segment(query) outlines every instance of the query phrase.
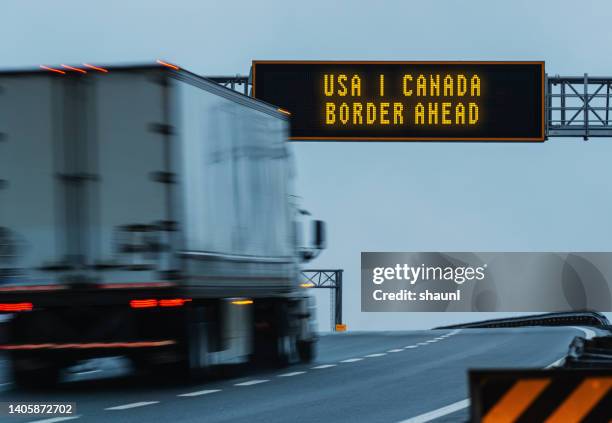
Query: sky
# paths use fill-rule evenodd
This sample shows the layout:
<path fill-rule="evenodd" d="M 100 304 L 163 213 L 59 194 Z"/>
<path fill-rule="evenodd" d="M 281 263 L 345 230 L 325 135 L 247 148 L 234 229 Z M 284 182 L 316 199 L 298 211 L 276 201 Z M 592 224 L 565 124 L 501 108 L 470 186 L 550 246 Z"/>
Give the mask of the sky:
<path fill-rule="evenodd" d="M 419 60 L 546 60 L 546 71 L 552 75 L 612 75 L 611 3 L 607 1 L 511 1 L 344 1 L 312 0 L 305 2 L 277 1 L 163 1 L 146 0 L 91 2 L 75 1 L 31 2 L 3 0 L 0 6 L 0 69 L 62 63 L 116 63 L 149 62 L 161 57 L 201 75 L 247 74 L 252 59 Z M 292 143 L 297 165 L 297 193 L 314 216 L 328 222 L 328 249 L 308 267 L 345 269 L 344 321 L 353 330 L 418 329 L 493 316 L 473 313 L 360 313 L 360 251 L 612 251 L 612 170 L 609 165 L 612 148 L 611 139 L 551 139 L 542 144 L 460 143 Z M 322 304 L 320 314 L 329 313 Z"/>

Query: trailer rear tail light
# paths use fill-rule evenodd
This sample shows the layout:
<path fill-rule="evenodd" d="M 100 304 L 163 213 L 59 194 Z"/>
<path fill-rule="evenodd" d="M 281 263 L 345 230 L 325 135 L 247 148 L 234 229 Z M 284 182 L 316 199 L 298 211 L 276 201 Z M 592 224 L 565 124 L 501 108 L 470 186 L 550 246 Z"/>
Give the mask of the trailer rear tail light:
<path fill-rule="evenodd" d="M 242 300 L 237 300 L 231 301 L 232 304 L 237 305 L 248 305 L 253 304 L 253 300 L 248 299 L 244 299 Z"/>
<path fill-rule="evenodd" d="M 109 70 L 101 67 L 92 65 L 87 63 L 83 63 L 83 66 L 100 72 L 107 73 L 109 72 Z"/>
<path fill-rule="evenodd" d="M 162 307 L 179 307 L 185 305 L 186 302 L 190 302 L 192 300 L 190 299 L 177 298 L 175 299 L 163 299 L 159 300 L 159 306 Z"/>
<path fill-rule="evenodd" d="M 180 70 L 180 67 L 177 66 L 173 64 L 163 61 L 159 59 L 158 58 L 157 63 L 175 70 Z"/>
<path fill-rule="evenodd" d="M 31 311 L 33 308 L 33 304 L 29 302 L 23 302 L 19 303 L 0 303 L 0 312 L 12 312 Z"/>
<path fill-rule="evenodd" d="M 140 300 L 140 299 L 136 300 L 136 299 L 130 301 L 130 307 L 133 308 L 149 308 L 156 307 L 158 304 L 158 300 L 154 299 L 144 299 Z"/>
<path fill-rule="evenodd" d="M 137 309 L 145 308 L 164 307 L 179 307 L 183 306 L 187 303 L 192 301 L 192 299 L 184 298 L 173 298 L 171 299 L 135 299 L 130 301 L 130 307 Z"/>

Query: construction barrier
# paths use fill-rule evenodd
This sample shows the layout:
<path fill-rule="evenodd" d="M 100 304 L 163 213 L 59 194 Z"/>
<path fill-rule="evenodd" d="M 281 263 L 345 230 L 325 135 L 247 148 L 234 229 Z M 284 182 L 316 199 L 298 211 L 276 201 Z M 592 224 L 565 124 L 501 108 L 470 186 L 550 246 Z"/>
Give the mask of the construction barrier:
<path fill-rule="evenodd" d="M 533 422 L 559 423 L 586 422 L 612 422 L 612 370 L 602 370 L 550 369 L 548 370 L 473 370 L 469 372 L 469 384 L 471 403 L 471 421 L 487 423 Z"/>

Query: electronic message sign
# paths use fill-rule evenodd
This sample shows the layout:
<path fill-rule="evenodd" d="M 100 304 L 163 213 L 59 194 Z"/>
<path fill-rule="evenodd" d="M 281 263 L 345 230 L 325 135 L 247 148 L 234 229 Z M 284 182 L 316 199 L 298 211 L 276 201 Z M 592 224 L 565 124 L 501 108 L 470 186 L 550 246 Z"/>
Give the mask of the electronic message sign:
<path fill-rule="evenodd" d="M 291 140 L 393 141 L 544 141 L 544 62 L 421 62 L 279 61 L 253 61 L 253 97 L 275 105 L 291 113 Z"/>

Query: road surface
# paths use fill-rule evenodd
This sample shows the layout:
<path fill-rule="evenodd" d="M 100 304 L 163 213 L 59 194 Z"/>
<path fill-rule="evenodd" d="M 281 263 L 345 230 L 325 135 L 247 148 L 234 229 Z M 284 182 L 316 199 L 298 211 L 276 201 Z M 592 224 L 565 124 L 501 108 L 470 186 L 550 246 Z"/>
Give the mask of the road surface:
<path fill-rule="evenodd" d="M 551 327 L 540 328 L 437 330 L 406 332 L 357 333 L 335 334 L 321 337 L 317 361 L 309 365 L 296 365 L 281 369 L 232 369 L 224 375 L 208 380 L 166 383 L 162 380 L 143 379 L 131 375 L 127 366 L 119 360 L 101 360 L 97 368 L 82 368 L 79 373 L 68 374 L 65 381 L 52 391 L 30 392 L 17 390 L 10 382 L 5 361 L 0 357 L 0 401 L 76 402 L 78 417 L 68 420 L 51 419 L 39 416 L 29 418 L 0 416 L 1 421 L 18 423 L 39 421 L 48 423 L 61 421 L 104 422 L 224 422 L 383 422 L 387 423 L 436 421 L 443 422 L 467 421 L 467 368 L 531 367 L 547 367 L 564 356 L 573 337 L 593 333 L 590 329 Z"/>

